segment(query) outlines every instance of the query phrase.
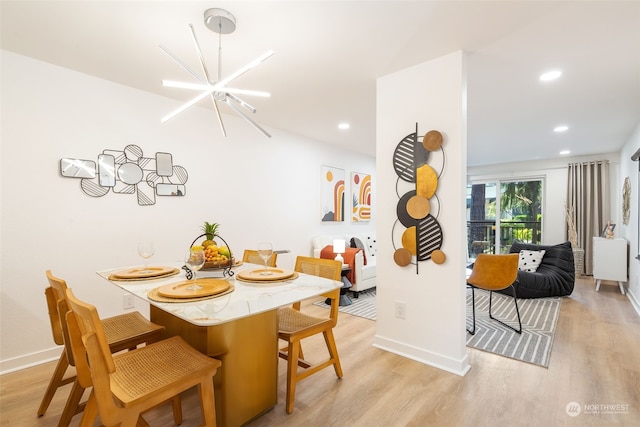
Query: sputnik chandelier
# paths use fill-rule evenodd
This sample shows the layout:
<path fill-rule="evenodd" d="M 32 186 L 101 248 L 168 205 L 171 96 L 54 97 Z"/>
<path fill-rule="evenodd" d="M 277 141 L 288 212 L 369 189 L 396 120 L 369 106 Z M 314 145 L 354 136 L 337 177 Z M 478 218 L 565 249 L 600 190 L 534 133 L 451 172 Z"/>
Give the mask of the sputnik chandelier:
<path fill-rule="evenodd" d="M 193 25 L 189 24 L 191 33 L 204 75 L 204 79 L 165 47 L 161 45 L 160 48 L 172 59 L 196 79 L 198 83 L 190 83 L 167 80 L 162 80 L 162 85 L 166 87 L 172 87 L 202 92 L 200 94 L 169 114 L 162 118 L 162 124 L 180 114 L 205 98 L 210 97 L 223 135 L 226 137 L 226 130 L 220 112 L 219 103 L 224 103 L 232 110 L 266 136 L 271 137 L 269 133 L 246 114 L 242 109 L 255 113 L 256 109 L 241 99 L 236 95 L 243 95 L 265 97 L 270 97 L 270 93 L 259 91 L 238 89 L 227 86 L 230 82 L 256 67 L 274 54 L 273 50 L 267 52 L 225 78 L 221 78 L 221 38 L 222 34 L 229 34 L 235 31 L 236 25 L 235 17 L 226 10 L 218 8 L 211 8 L 204 11 L 204 24 L 211 30 L 219 34 L 218 59 L 218 65 L 217 80 L 212 80 L 206 65 Z"/>

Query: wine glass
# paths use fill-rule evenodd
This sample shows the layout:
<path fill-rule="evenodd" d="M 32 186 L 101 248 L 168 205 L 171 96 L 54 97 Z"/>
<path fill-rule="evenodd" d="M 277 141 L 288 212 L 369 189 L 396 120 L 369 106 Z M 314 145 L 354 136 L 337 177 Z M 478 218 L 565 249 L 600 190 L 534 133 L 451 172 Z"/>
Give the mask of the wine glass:
<path fill-rule="evenodd" d="M 263 261 L 265 265 L 265 270 L 259 274 L 264 275 L 272 275 L 273 273 L 269 271 L 267 263 L 271 256 L 272 256 L 273 252 L 272 244 L 268 242 L 263 242 L 258 244 L 258 255 Z"/>
<path fill-rule="evenodd" d="M 191 247 L 189 251 L 185 254 L 185 264 L 193 273 L 194 284 L 185 289 L 192 290 L 198 290 L 203 288 L 197 284 L 196 273 L 199 270 L 204 266 L 205 262 L 205 258 L 204 249 L 199 246 L 197 247 Z"/>
<path fill-rule="evenodd" d="M 141 272 L 146 273 L 147 271 L 149 258 L 153 256 L 155 252 L 155 250 L 153 242 L 147 241 L 139 243 L 138 248 L 138 253 L 144 260 L 144 270 Z"/>

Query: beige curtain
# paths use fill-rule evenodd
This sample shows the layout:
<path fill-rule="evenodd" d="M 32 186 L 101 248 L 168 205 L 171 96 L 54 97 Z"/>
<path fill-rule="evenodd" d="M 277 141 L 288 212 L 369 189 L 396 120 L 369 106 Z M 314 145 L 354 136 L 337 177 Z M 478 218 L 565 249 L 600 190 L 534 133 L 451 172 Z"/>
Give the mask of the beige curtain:
<path fill-rule="evenodd" d="M 573 220 L 576 227 L 578 247 L 584 249 L 584 270 L 581 274 L 592 275 L 592 241 L 594 236 L 600 236 L 605 224 L 610 220 L 609 161 L 596 161 L 595 162 L 573 163 L 568 165 L 568 179 L 567 208 L 573 207 Z"/>

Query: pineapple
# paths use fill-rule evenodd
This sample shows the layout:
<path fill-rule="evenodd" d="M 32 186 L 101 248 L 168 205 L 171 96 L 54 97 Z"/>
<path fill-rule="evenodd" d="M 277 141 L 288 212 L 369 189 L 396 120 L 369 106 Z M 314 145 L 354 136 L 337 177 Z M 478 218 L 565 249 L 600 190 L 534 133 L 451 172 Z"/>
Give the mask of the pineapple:
<path fill-rule="evenodd" d="M 213 223 L 205 222 L 201 228 L 206 234 L 206 239 L 201 244 L 205 249 L 209 246 L 217 244 L 213 239 L 217 236 L 217 231 L 219 224 Z"/>

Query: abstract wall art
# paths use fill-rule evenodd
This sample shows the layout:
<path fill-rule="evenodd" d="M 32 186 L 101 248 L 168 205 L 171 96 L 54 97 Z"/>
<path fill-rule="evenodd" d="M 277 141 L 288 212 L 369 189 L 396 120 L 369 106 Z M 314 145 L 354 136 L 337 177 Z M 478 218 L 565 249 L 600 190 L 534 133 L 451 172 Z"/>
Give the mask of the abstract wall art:
<path fill-rule="evenodd" d="M 443 136 L 438 130 L 430 130 L 421 137 L 418 132 L 418 126 L 416 122 L 416 130 L 402 139 L 395 148 L 392 161 L 394 169 L 398 177 L 396 183 L 396 192 L 399 200 L 396 207 L 397 219 L 393 227 L 394 260 L 401 268 L 415 263 L 417 275 L 419 261 L 431 260 L 437 264 L 443 264 L 447 257 L 441 249 L 444 237 L 439 221 L 440 205 L 437 195 L 438 184 L 445 167 L 445 156 L 442 148 Z"/>
<path fill-rule="evenodd" d="M 322 166 L 321 185 L 321 200 L 322 206 L 321 219 L 323 222 L 328 221 L 344 221 L 345 215 L 345 170 L 329 166 Z"/>
<path fill-rule="evenodd" d="M 371 217 L 371 208 L 372 202 L 371 198 L 372 192 L 372 188 L 371 175 L 357 172 L 351 172 L 352 216 L 352 221 L 355 222 L 370 221 Z"/>
<path fill-rule="evenodd" d="M 98 161 L 70 158 L 64 158 L 60 160 L 59 167 L 61 177 L 80 179 L 80 188 L 86 194 L 92 197 L 102 197 L 111 192 L 118 194 L 135 194 L 138 204 L 142 206 L 155 205 L 157 196 L 185 196 L 188 173 L 184 167 L 174 164 L 172 154 L 163 152 L 157 152 L 151 157 L 145 157 L 141 148 L 136 145 L 128 145 L 122 150 L 113 150 L 107 149 L 97 156 Z"/>

